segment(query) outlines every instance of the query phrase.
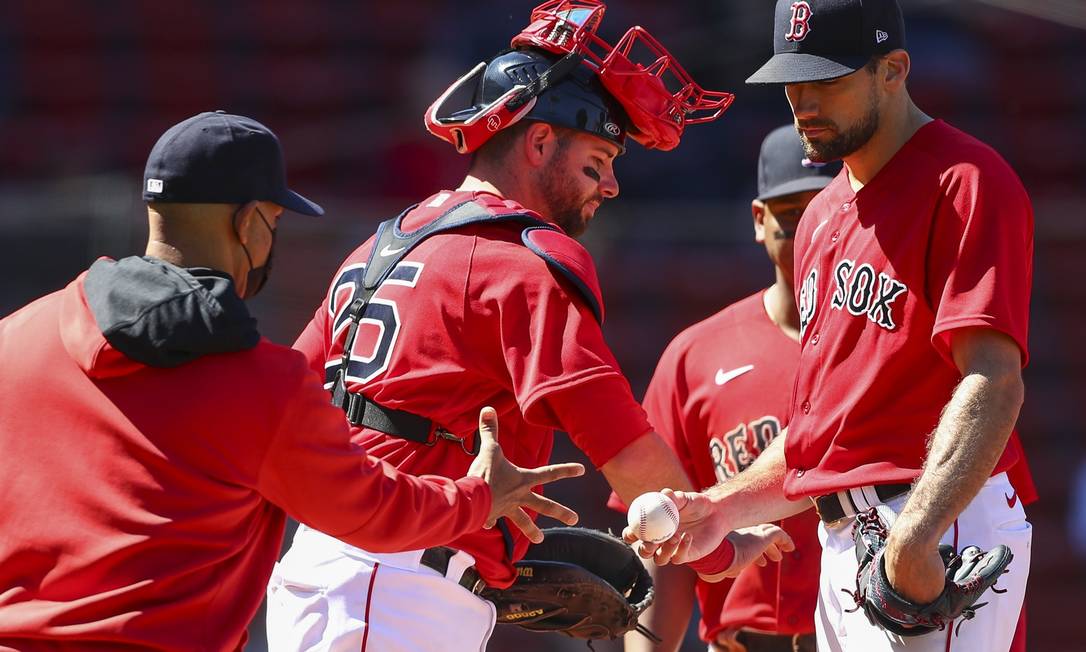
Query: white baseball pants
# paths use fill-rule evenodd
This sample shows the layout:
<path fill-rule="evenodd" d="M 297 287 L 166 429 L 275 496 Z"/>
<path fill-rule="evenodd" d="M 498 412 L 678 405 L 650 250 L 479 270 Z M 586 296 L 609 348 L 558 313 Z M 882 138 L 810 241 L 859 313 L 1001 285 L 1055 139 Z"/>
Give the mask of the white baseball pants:
<path fill-rule="evenodd" d="M 483 652 L 493 631 L 496 616 L 494 606 L 455 583 L 465 568 L 475 562 L 469 554 L 460 552 L 450 560 L 447 576 L 420 564 L 421 550 L 392 554 L 371 554 L 304 526 L 299 527 L 289 552 L 275 567 L 268 589 L 267 631 L 269 652 L 431 652 L 437 650 Z"/>
<path fill-rule="evenodd" d="M 848 518 L 832 528 L 820 523 L 819 534 L 823 549 L 821 566 L 820 593 L 815 621 L 819 652 L 1006 652 L 1010 647 L 1019 619 L 1029 571 L 1032 527 L 1026 520 L 1023 508 L 1004 472 L 991 478 L 943 537 L 941 543 L 953 545 L 958 551 L 971 544 L 987 551 L 999 543 L 1007 545 L 1015 556 L 996 587 L 1007 592 L 997 594 L 989 589 L 980 598 L 986 605 L 977 610 L 975 618 L 963 622 L 955 621 L 944 630 L 915 637 L 898 637 L 870 624 L 862 610 L 848 612 L 856 606 L 848 592 L 855 592 L 857 565 L 852 534 L 854 519 Z M 860 511 L 875 506 L 889 526 L 907 502 L 908 494 L 897 497 L 885 504 L 880 503 L 870 488 L 849 490 Z"/>

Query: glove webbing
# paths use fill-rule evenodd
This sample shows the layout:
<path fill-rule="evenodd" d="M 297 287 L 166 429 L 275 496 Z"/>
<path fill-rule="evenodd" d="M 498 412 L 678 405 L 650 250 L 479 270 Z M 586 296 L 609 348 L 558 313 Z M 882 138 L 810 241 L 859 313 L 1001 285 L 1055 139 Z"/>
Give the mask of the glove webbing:
<path fill-rule="evenodd" d="M 888 536 L 888 530 L 874 507 L 856 515 L 854 528 L 858 529 L 858 534 L 854 534 L 858 545 L 862 542 L 865 546 L 864 557 L 858 562 L 855 576 L 856 588 L 854 592 L 844 588 L 839 589 L 850 596 L 856 604 L 854 608 L 845 610 L 846 613 L 854 613 L 862 608 L 865 601 L 865 589 L 862 585 L 864 571 L 868 565 L 874 561 L 877 552 L 885 545 L 885 541 Z"/>
<path fill-rule="evenodd" d="M 937 606 L 949 594 L 966 595 L 978 592 L 991 580 L 990 589 L 997 594 L 1006 593 L 1006 589 L 998 589 L 990 576 L 975 575 L 975 564 L 989 555 L 975 546 L 968 546 L 959 553 L 950 545 L 939 545 L 939 551 L 945 570 L 945 585 L 942 593 L 932 603 L 916 604 L 896 593 L 886 576 L 884 563 L 885 543 L 889 532 L 874 507 L 856 517 L 854 536 L 858 550 L 857 586 L 855 592 L 841 589 L 853 598 L 857 607 L 846 611 L 853 612 L 863 608 L 873 624 L 903 636 L 913 636 L 936 630 L 943 631 L 950 622 L 960 619 L 954 633 L 958 636 L 962 623 L 975 617 L 976 611 L 989 603 L 983 602 L 960 606 L 956 615 L 940 613 Z M 1007 572 L 1006 565 L 1013 557 L 1005 546 L 996 546 L 1004 549 L 1003 573 Z M 963 583 L 956 576 L 964 570 L 974 576 Z M 879 573 L 879 581 L 870 583 L 872 573 Z M 867 595 L 868 589 L 876 590 L 876 595 Z"/>

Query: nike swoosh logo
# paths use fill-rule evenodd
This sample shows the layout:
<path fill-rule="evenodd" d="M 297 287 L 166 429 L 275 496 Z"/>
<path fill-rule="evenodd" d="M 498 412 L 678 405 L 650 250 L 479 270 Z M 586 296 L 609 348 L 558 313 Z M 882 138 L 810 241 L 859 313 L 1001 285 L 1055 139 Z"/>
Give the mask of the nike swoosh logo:
<path fill-rule="evenodd" d="M 379 252 L 381 256 L 386 257 L 395 255 L 405 250 L 406 247 L 401 247 L 394 249 L 390 249 L 388 244 Z"/>
<path fill-rule="evenodd" d="M 1005 493 L 1004 496 L 1007 502 L 1009 508 L 1013 508 L 1016 504 L 1018 499 L 1016 491 L 1011 493 L 1013 494 L 1008 497 Z"/>
<path fill-rule="evenodd" d="M 828 223 L 828 219 L 821 222 L 814 230 L 811 235 L 811 241 L 813 242 L 818 231 Z"/>
<path fill-rule="evenodd" d="M 737 377 L 738 377 L 754 369 L 754 365 L 748 365 L 725 372 L 723 369 L 718 369 L 715 378 L 715 383 L 719 386 L 723 385 Z"/>

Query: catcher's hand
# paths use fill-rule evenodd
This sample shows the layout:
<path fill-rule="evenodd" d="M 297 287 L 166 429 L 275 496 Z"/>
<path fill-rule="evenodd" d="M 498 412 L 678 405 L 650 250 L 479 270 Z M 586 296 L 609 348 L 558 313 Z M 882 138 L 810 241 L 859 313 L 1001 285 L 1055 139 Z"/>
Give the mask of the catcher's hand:
<path fill-rule="evenodd" d="M 919 604 L 907 599 L 894 589 L 886 575 L 884 557 L 888 532 L 875 508 L 857 516 L 853 532 L 858 563 L 857 587 L 853 595 L 857 609 L 862 608 L 871 623 L 899 636 L 916 636 L 943 629 L 956 618 L 971 619 L 977 610 L 987 603 L 976 603 L 981 596 L 990 586 L 995 593 L 1003 592 L 994 586 L 1013 558 L 1011 551 L 1005 545 L 998 545 L 986 553 L 975 546 L 968 546 L 958 553 L 950 546 L 942 545 L 939 549 L 945 568 L 945 582 L 942 592 L 931 602 Z"/>
<path fill-rule="evenodd" d="M 660 642 L 637 622 L 639 616 L 653 601 L 652 579 L 630 547 L 619 539 L 601 532 L 579 528 L 553 528 L 545 530 L 544 542 L 530 547 L 524 559 L 516 563 L 517 579 L 511 587 L 501 590 L 487 589 L 481 595 L 496 605 L 498 623 L 514 624 L 533 631 L 552 631 L 583 639 L 616 639 L 633 628 Z"/>

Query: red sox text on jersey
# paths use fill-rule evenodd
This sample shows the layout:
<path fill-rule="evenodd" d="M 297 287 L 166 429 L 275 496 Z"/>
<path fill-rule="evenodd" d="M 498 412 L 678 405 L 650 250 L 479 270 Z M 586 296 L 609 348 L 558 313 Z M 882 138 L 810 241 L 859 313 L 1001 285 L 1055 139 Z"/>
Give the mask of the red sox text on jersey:
<path fill-rule="evenodd" d="M 898 327 L 893 315 L 893 302 L 908 290 L 907 286 L 884 272 L 876 271 L 872 265 L 845 258 L 838 262 L 833 270 L 834 290 L 830 304 L 831 309 L 846 310 L 855 317 L 865 317 L 878 326 L 891 331 Z M 800 295 L 801 335 L 805 331 L 816 311 L 818 302 L 817 291 L 817 269 L 812 269 L 802 284 Z"/>
<path fill-rule="evenodd" d="M 926 454 L 925 443 L 961 376 L 950 355 L 950 334 L 961 328 L 979 327 L 1001 331 L 1018 343 L 1025 364 L 1032 261 L 1032 210 L 1022 185 L 1008 165 L 991 148 L 938 120 L 923 127 L 859 192 L 852 189 L 845 172 L 834 179 L 808 206 L 795 237 L 797 303 L 800 310 L 802 341 L 786 450 L 789 471 L 784 486 L 791 499 L 876 483 L 910 482 L 918 476 Z M 1009 469 L 1019 456 L 1011 446 L 996 465 L 995 473 Z"/>

